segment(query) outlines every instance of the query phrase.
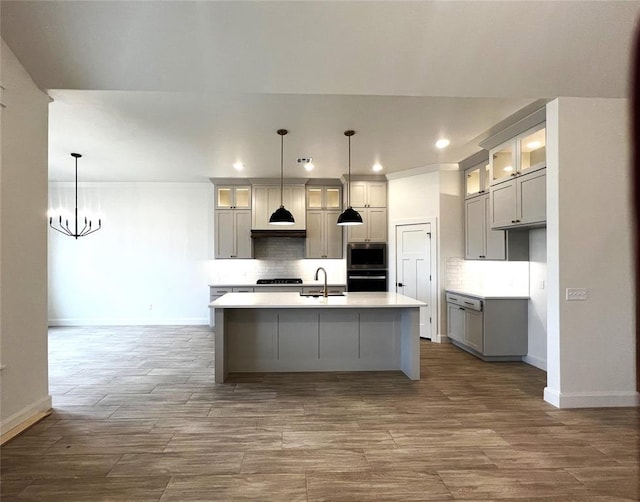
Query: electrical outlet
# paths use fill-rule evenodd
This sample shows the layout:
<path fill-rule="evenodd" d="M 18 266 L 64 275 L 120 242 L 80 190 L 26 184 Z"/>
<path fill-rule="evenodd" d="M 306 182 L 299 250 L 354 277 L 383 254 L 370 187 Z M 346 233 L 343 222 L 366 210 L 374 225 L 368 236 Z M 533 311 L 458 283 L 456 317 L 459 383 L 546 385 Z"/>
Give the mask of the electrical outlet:
<path fill-rule="evenodd" d="M 544 280 L 540 280 L 539 283 L 539 289 L 543 290 L 545 287 L 545 282 Z"/>
<path fill-rule="evenodd" d="M 150 311 L 153 310 L 153 304 L 149 304 L 148 306 L 148 310 Z"/>
<path fill-rule="evenodd" d="M 566 288 L 566 301 L 582 301 L 587 300 L 588 296 L 586 288 Z"/>

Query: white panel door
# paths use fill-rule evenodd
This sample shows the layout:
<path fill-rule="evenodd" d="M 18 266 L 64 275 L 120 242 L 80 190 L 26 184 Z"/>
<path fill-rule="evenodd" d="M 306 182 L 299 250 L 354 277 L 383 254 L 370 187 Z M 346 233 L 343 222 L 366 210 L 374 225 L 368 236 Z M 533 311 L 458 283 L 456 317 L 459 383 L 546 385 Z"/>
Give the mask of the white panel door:
<path fill-rule="evenodd" d="M 420 332 L 422 337 L 431 339 L 431 230 L 429 222 L 422 224 L 402 225 L 396 226 L 396 275 L 397 279 L 396 290 L 399 293 L 426 303 L 428 307 L 421 309 Z"/>

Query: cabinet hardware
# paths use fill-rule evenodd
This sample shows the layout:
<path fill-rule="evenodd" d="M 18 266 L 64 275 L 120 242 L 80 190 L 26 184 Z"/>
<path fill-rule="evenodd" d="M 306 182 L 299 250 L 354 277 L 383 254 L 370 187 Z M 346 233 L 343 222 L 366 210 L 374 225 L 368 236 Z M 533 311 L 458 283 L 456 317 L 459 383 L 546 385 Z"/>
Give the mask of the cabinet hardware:
<path fill-rule="evenodd" d="M 462 310 L 464 311 L 466 310 L 462 307 L 457 307 L 460 309 L 458 310 Z"/>

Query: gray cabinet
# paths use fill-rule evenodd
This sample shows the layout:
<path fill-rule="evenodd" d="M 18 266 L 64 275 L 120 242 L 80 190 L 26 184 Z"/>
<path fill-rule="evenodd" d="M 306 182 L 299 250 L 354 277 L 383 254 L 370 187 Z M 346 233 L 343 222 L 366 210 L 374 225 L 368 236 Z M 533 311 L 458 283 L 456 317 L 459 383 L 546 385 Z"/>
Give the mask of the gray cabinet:
<path fill-rule="evenodd" d="M 226 186 L 222 185 L 216 187 L 216 209 L 251 209 L 251 187 L 248 185 L 232 185 Z"/>
<path fill-rule="evenodd" d="M 368 208 L 354 207 L 354 209 L 359 212 L 363 220 L 363 224 L 350 226 L 347 227 L 348 242 L 386 242 L 387 238 L 387 209 L 382 207 Z"/>
<path fill-rule="evenodd" d="M 464 200 L 465 208 L 465 260 L 494 260 L 527 261 L 529 257 L 529 250 L 528 233 L 515 230 L 510 231 L 498 230 L 492 230 L 490 224 L 490 204 L 489 193 Z"/>
<path fill-rule="evenodd" d="M 342 239 L 343 231 L 342 227 L 337 225 L 337 220 L 341 210 L 319 210 L 307 210 L 307 235 L 305 245 L 305 258 L 314 258 L 341 259 L 343 255 L 343 244 Z"/>
<path fill-rule="evenodd" d="M 541 169 L 528 174 L 519 176 L 491 187 L 490 196 L 490 225 L 492 229 L 537 226 L 543 226 L 546 222 L 546 169 Z"/>
<path fill-rule="evenodd" d="M 215 258 L 219 259 L 240 258 L 252 258 L 252 244 L 250 235 L 251 229 L 251 210 L 241 209 L 220 209 L 215 211 Z"/>
<path fill-rule="evenodd" d="M 352 181 L 350 187 L 350 203 L 353 208 L 385 207 L 387 206 L 387 184 L 383 181 Z"/>
<path fill-rule="evenodd" d="M 261 230 L 271 230 L 275 227 L 269 223 L 269 219 L 272 213 L 281 206 L 281 192 L 280 185 L 253 185 L 252 190 L 252 229 Z M 282 202 L 285 208 L 291 212 L 295 220 L 294 225 L 285 226 L 287 230 L 306 230 L 305 185 L 284 185 L 282 192 Z"/>
<path fill-rule="evenodd" d="M 489 215 L 489 194 L 484 194 L 465 200 L 465 259 L 474 259 L 504 260 L 506 247 L 505 240 L 505 232 L 498 230 L 491 230 L 488 219 Z"/>
<path fill-rule="evenodd" d="M 528 344 L 527 330 L 528 326 L 528 312 L 527 299 L 519 298 L 482 298 L 450 292 L 446 292 L 448 329 L 446 334 L 453 344 L 487 361 L 501 361 L 520 360 L 527 354 Z"/>

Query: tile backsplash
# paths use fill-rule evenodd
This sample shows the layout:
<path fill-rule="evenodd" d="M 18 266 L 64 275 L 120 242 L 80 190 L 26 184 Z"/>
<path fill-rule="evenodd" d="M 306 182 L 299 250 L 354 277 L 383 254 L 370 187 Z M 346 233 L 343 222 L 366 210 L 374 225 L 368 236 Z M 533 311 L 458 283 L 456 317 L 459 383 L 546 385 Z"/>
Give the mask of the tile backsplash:
<path fill-rule="evenodd" d="M 464 289 L 497 293 L 506 292 L 525 295 L 529 295 L 529 262 L 505 261 L 485 261 L 465 260 L 458 258 L 450 258 L 446 260 L 445 275 L 445 283 L 447 288 Z"/>
<path fill-rule="evenodd" d="M 211 260 L 209 274 L 210 284 L 254 284 L 258 279 L 269 278 L 302 278 L 305 283 L 314 283 L 314 275 L 317 268 L 322 266 L 327 271 L 328 282 L 334 284 L 346 284 L 346 259 L 304 259 L 305 247 L 305 240 L 294 238 L 273 238 L 257 239 L 254 243 L 254 259 L 216 260 Z"/>

